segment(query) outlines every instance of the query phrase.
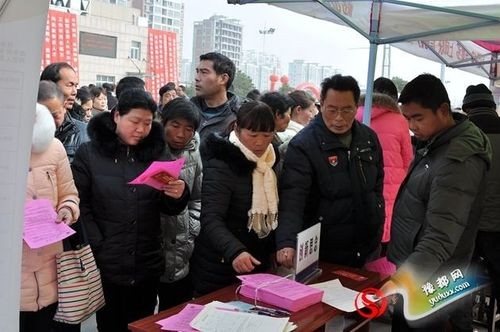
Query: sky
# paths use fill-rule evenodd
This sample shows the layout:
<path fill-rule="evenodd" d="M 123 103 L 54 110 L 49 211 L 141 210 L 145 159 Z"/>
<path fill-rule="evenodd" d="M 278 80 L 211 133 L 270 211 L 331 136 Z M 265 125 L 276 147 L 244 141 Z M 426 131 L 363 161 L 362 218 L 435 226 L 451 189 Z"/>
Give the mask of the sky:
<path fill-rule="evenodd" d="M 354 30 L 332 23 L 297 14 L 277 7 L 264 4 L 229 5 L 226 0 L 184 0 L 185 4 L 184 41 L 183 58 L 192 59 L 193 23 L 210 17 L 215 14 L 238 19 L 243 26 L 243 50 L 253 49 L 277 55 L 282 61 L 282 68 L 286 69 L 288 63 L 296 59 L 302 59 L 308 62 L 316 62 L 322 65 L 328 65 L 340 69 L 343 75 L 351 75 L 357 79 L 361 86 L 366 86 L 368 64 L 369 44 L 367 40 Z M 398 76 L 408 81 L 420 74 L 425 72 L 440 77 L 441 64 L 423 59 L 391 47 L 391 77 Z M 488 83 L 488 79 L 456 69 L 446 68 L 445 73 L 445 85 L 449 93 L 452 105 L 460 106 L 467 86 L 471 84 Z M 375 77 L 382 76 L 382 65 L 383 47 L 379 45 Z M 265 43 L 258 31 L 265 28 L 275 28 L 274 34 L 266 36 Z"/>

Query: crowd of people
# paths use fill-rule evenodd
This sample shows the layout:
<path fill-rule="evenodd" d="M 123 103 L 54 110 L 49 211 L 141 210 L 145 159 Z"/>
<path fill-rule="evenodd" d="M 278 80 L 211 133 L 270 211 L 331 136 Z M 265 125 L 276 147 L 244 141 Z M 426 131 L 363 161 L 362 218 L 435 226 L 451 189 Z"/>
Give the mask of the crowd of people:
<path fill-rule="evenodd" d="M 138 77 L 124 77 L 115 85 L 79 87 L 77 72 L 68 63 L 53 63 L 41 73 L 26 201 L 49 197 L 58 216 L 57 222 L 80 223 L 85 229 L 100 272 L 106 305 L 95 313 L 98 331 L 126 331 L 128 323 L 153 314 L 158 301 L 160 311 L 237 282 L 236 275 L 294 267 L 297 233 L 317 223 L 321 223 L 320 260 L 360 268 L 384 256 L 398 268 L 382 289 L 388 293 L 405 285 L 409 273 L 420 284 L 452 268 L 467 271 L 474 257 L 483 256 L 493 282 L 494 294 L 499 300 L 500 256 L 500 164 L 491 156 L 500 154 L 500 120 L 491 91 L 483 84 L 469 86 L 462 103 L 465 115 L 452 112 L 447 92 L 440 79 L 424 73 L 407 84 L 399 95 L 394 83 L 383 77 L 375 81 L 370 127 L 362 123 L 364 98 L 354 77 L 337 75 L 323 79 L 319 101 L 306 91 L 295 90 L 289 93 L 250 91 L 244 99 L 229 91 L 237 71 L 233 62 L 222 54 L 213 52 L 200 56 L 195 75 L 195 97 L 186 97 L 184 86 L 169 82 L 158 91 L 158 104 Z M 35 250 L 24 245 L 20 331 L 80 331 L 80 325 L 56 323 L 52 320 L 57 305 L 56 254 L 62 250 L 61 243 Z M 472 330 L 472 319 L 454 319 L 461 311 L 465 316 L 472 307 L 463 305 L 421 326 L 413 326 L 404 318 L 402 296 L 397 298 L 392 321 L 394 331 L 444 331 L 449 324 L 457 331 Z M 129 184 L 154 161 L 181 159 L 186 158 L 179 179 L 172 180 L 161 189 Z"/>

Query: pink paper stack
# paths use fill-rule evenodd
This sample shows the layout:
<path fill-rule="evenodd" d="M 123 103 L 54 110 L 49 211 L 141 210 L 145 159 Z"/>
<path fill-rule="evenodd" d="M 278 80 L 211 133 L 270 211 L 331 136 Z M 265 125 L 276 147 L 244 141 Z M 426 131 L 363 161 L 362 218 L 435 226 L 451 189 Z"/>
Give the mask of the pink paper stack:
<path fill-rule="evenodd" d="M 246 297 L 287 310 L 294 312 L 301 310 L 322 301 L 323 291 L 311 287 L 282 277 L 270 274 L 252 274 L 250 275 L 237 276 L 242 282 L 239 293 Z"/>

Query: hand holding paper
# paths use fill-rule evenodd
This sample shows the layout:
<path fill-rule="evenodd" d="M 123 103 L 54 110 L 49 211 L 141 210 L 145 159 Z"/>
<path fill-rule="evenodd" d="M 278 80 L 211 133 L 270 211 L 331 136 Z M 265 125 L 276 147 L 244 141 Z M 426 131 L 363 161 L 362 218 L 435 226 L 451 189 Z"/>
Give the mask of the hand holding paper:
<path fill-rule="evenodd" d="M 181 158 L 173 161 L 155 161 L 140 175 L 128 184 L 144 184 L 161 191 L 165 191 L 166 195 L 170 196 L 174 195 L 173 190 L 180 190 L 180 184 L 175 181 L 179 176 L 185 161 L 185 158 Z M 169 193 L 167 193 L 165 188 L 171 184 L 175 186 L 169 187 Z M 182 190 L 179 194 L 182 195 L 184 188 Z"/>
<path fill-rule="evenodd" d="M 46 199 L 38 199 L 27 202 L 25 206 L 24 223 L 23 237 L 30 248 L 35 249 L 57 242 L 75 233 L 76 232 L 64 223 L 56 223 L 57 215 L 52 206 L 51 202 Z"/>
<path fill-rule="evenodd" d="M 164 186 L 163 190 L 165 194 L 166 195 L 175 199 L 179 199 L 182 195 L 184 191 L 185 187 L 185 182 L 182 180 L 173 180 Z"/>

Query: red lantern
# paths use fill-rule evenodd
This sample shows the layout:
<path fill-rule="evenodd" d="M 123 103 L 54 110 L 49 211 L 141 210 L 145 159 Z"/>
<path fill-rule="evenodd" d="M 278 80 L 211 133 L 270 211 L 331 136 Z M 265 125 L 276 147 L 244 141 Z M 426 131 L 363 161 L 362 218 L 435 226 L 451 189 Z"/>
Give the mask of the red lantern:
<path fill-rule="evenodd" d="M 275 86 L 277 81 L 278 83 L 279 77 L 279 76 L 275 74 L 271 74 L 273 75 L 270 75 L 269 79 L 271 83 L 270 86 L 270 91 L 275 91 Z"/>

